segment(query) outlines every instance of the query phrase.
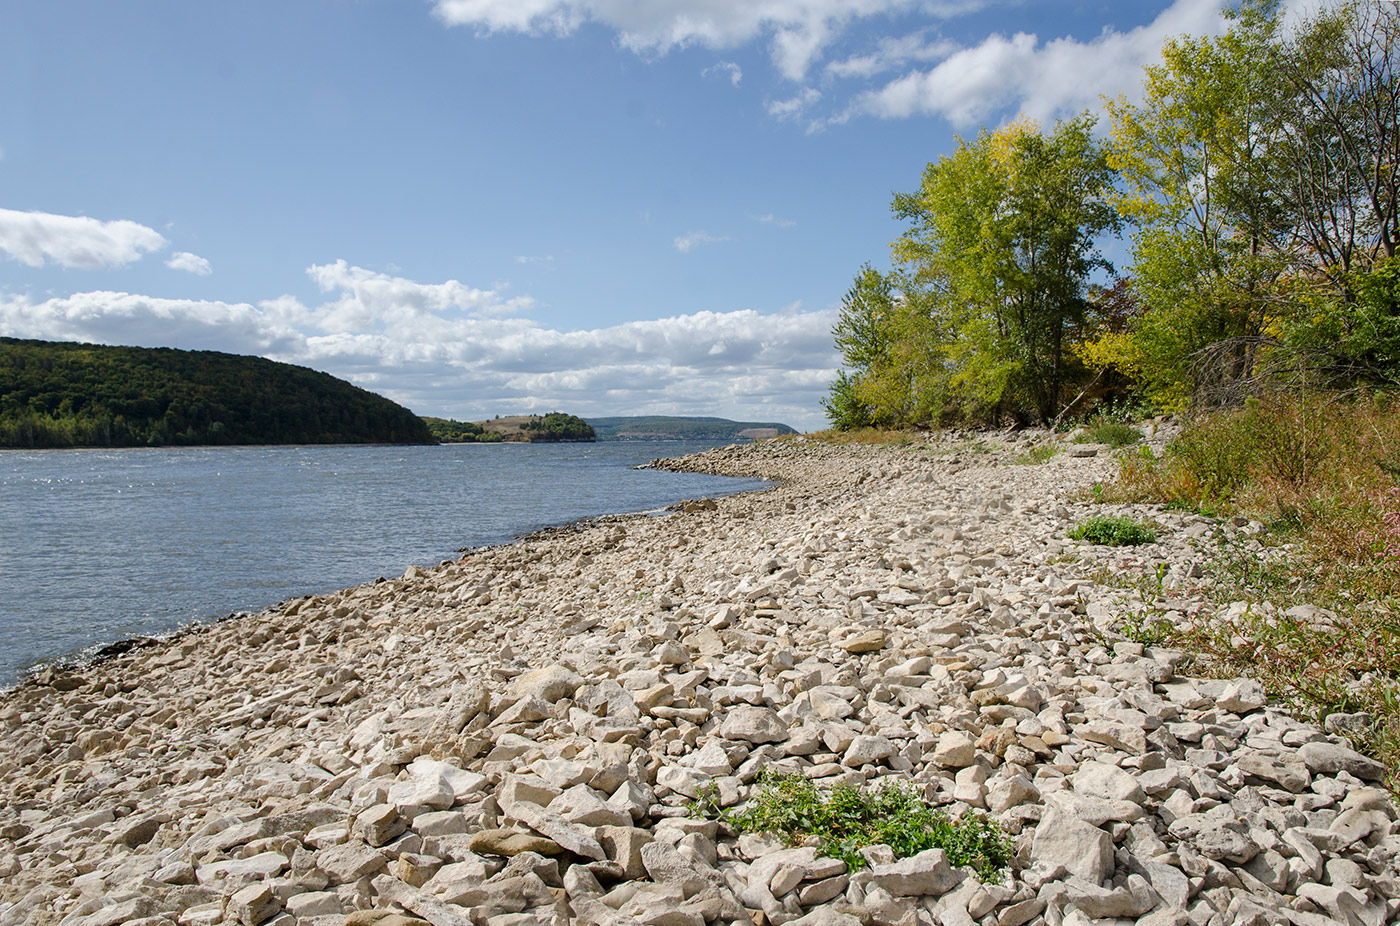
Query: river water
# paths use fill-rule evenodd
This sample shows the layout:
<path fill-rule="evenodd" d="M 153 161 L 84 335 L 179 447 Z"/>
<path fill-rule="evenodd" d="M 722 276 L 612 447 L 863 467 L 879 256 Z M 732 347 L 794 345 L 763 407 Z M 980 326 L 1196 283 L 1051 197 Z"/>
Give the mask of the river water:
<path fill-rule="evenodd" d="M 695 442 L 602 442 L 591 444 L 510 444 L 419 446 L 309 446 L 0 452 L 0 687 L 14 682 L 26 668 L 124 638 L 168 632 L 192 621 L 265 607 L 290 597 L 331 591 L 449 559 L 461 548 L 502 543 L 542 528 L 604 514 L 658 510 L 685 499 L 728 494 L 764 486 L 752 480 L 634 469 L 654 457 L 681 455 L 714 446 Z"/>

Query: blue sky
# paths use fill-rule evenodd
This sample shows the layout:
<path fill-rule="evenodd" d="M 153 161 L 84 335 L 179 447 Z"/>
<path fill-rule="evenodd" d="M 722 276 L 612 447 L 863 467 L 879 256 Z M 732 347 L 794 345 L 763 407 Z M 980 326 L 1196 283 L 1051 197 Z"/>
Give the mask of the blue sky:
<path fill-rule="evenodd" d="M 901 228 L 888 211 L 892 192 L 914 189 L 924 164 L 951 150 L 955 137 L 1026 114 L 1044 121 L 1098 107 L 1101 94 L 1136 96 L 1142 71 L 1169 35 L 1220 31 L 1218 0 L 1094 3 L 973 0 L 249 0 L 232 3 L 17 0 L 0 12 L 0 335 L 256 353 L 324 370 L 385 394 L 421 413 L 468 419 L 555 408 L 580 414 L 708 414 L 822 427 L 819 401 L 839 365 L 829 335 L 841 297 L 864 261 L 881 266 Z"/>

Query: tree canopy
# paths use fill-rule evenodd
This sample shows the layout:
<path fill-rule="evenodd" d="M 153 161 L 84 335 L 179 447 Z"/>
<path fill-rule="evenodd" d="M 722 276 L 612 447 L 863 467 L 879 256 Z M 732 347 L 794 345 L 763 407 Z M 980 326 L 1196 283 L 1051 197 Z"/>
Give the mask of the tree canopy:
<path fill-rule="evenodd" d="M 0 338 L 0 447 L 146 446 L 208 444 L 360 443 L 430 443 L 435 440 L 419 417 L 388 399 L 321 372 L 259 358 L 217 352 L 106 346 Z"/>
<path fill-rule="evenodd" d="M 845 362 L 824 404 L 834 425 L 925 426 L 942 422 L 1055 421 L 1077 407 L 1117 397 L 1173 411 L 1193 402 L 1233 402 L 1255 389 L 1296 383 L 1400 386 L 1400 51 L 1400 11 L 1394 3 L 1360 0 L 1333 5 L 1287 27 L 1274 0 L 1242 0 L 1221 37 L 1175 36 L 1165 44 L 1160 63 L 1146 69 L 1141 101 L 1109 101 L 1109 138 L 1100 143 L 1087 115 L 1043 129 L 1023 120 L 958 141 L 953 152 L 926 166 L 918 191 L 894 196 L 894 212 L 908 227 L 892 247 L 892 271 L 861 268 L 832 332 Z M 1105 241 L 1129 230 L 1132 264 L 1115 272 L 1102 255 Z"/>

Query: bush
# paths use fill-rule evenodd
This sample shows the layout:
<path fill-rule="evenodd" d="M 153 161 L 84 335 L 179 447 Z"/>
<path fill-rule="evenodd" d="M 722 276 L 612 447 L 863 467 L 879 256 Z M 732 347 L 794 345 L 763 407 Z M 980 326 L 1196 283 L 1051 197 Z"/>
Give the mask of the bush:
<path fill-rule="evenodd" d="M 1115 546 L 1132 546 L 1155 542 L 1156 538 L 1155 530 L 1149 525 L 1126 517 L 1100 515 L 1088 518 L 1068 534 L 1070 538 L 1096 544 Z"/>
<path fill-rule="evenodd" d="M 774 832 L 795 845 L 814 835 L 820 840 L 819 854 L 841 859 L 852 872 L 866 863 L 859 849 L 875 845 L 888 845 L 899 859 L 933 848 L 942 848 L 953 866 L 971 865 L 983 881 L 996 882 L 1011 859 L 1011 845 L 996 822 L 982 815 L 969 815 L 955 821 L 925 803 L 907 783 L 891 783 L 877 790 L 865 790 L 838 783 L 826 796 L 819 793 L 813 783 L 798 774 L 766 776 L 744 810 L 724 817 L 739 832 Z"/>
<path fill-rule="evenodd" d="M 1142 433 L 1126 423 L 1104 419 L 1097 420 L 1085 425 L 1086 433 L 1075 440 L 1079 443 L 1089 443 L 1104 444 L 1116 449 L 1138 443 L 1143 439 Z"/>

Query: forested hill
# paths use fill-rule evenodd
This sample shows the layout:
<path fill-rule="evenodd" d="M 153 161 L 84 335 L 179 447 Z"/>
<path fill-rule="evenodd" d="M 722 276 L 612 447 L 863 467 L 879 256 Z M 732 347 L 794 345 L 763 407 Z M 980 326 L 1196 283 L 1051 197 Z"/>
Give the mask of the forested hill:
<path fill-rule="evenodd" d="M 261 358 L 208 351 L 122 347 L 0 338 L 0 447 L 113 447 L 212 444 L 364 443 L 435 443 L 423 420 L 392 401 L 322 372 Z"/>
<path fill-rule="evenodd" d="M 713 417 L 641 416 L 587 418 L 597 435 L 598 440 L 738 440 L 797 433 L 789 425 L 773 422 L 742 422 Z"/>

